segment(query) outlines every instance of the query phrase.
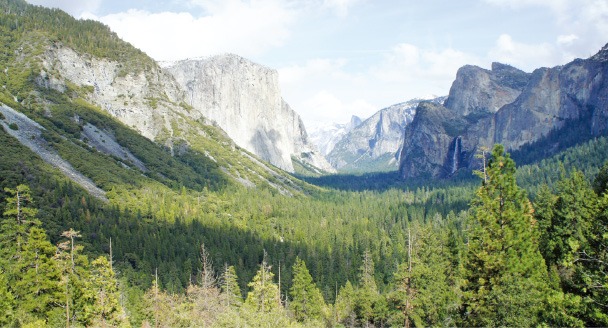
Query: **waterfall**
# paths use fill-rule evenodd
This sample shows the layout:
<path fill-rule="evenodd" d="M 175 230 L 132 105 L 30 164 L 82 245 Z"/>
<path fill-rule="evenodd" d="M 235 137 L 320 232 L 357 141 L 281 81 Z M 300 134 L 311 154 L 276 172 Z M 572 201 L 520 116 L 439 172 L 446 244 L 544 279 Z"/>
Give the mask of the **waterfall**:
<path fill-rule="evenodd" d="M 451 174 L 453 174 L 457 171 L 459 167 L 461 147 L 461 138 L 459 135 L 454 141 L 453 155 L 452 162 L 452 169 Z"/>

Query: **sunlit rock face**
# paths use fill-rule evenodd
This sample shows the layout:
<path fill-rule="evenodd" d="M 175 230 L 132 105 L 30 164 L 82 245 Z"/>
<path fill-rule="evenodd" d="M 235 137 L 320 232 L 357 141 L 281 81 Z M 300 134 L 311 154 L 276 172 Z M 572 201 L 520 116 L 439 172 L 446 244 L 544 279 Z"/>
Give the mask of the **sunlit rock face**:
<path fill-rule="evenodd" d="M 325 159 L 309 142 L 305 128 L 298 114 L 282 99 L 279 87 L 277 71 L 252 62 L 236 55 L 223 55 L 204 59 L 178 61 L 166 68 L 185 91 L 188 104 L 207 118 L 213 121 L 220 127 L 240 146 L 276 166 L 290 172 L 294 171 L 292 157 L 325 171 L 334 171 Z"/>
<path fill-rule="evenodd" d="M 462 168 L 478 169 L 480 164 L 475 155 L 483 147 L 490 148 L 497 143 L 503 144 L 508 152 L 533 144 L 556 131 L 564 131 L 575 126 L 590 137 L 608 134 L 608 82 L 606 78 L 608 71 L 608 46 L 605 46 L 599 53 L 587 59 L 577 59 L 565 65 L 551 68 L 540 68 L 531 73 L 526 73 L 507 65 L 493 63 L 491 71 L 473 66 L 465 66 L 460 69 L 443 106 L 420 105 L 412 122 L 406 127 L 404 144 L 401 150 L 400 174 L 404 179 L 426 177 L 449 177 Z M 556 147 L 560 140 L 554 137 L 545 147 Z"/>

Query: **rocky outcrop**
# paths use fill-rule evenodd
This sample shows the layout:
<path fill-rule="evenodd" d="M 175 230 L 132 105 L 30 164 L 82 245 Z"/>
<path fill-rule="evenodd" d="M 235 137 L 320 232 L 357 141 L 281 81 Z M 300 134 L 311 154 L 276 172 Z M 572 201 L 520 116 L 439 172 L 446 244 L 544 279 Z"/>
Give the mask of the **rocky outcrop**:
<path fill-rule="evenodd" d="M 463 128 L 466 124 L 465 120 L 452 111 L 439 104 L 428 102 L 422 102 L 418 106 L 412 123 L 405 129 L 404 142 L 400 156 L 405 160 L 401 160 L 400 171 L 402 176 L 411 178 L 446 176 L 455 171 L 453 163 L 446 163 L 447 160 L 456 158 L 456 163 L 461 162 L 462 153 L 461 149 L 454 154 L 454 149 L 462 146 L 462 136 Z"/>
<path fill-rule="evenodd" d="M 503 106 L 512 102 L 518 97 L 528 82 L 529 74 L 508 65 L 497 63 L 492 63 L 492 70 L 486 70 L 476 66 L 467 65 L 458 70 L 456 78 L 451 87 L 449 95 L 445 102 L 445 107 L 451 109 L 461 116 L 466 116 L 473 113 L 486 112 L 495 113 Z"/>
<path fill-rule="evenodd" d="M 409 101 L 393 105 L 379 111 L 353 129 L 341 139 L 327 157 L 330 163 L 340 171 L 377 171 L 394 170 L 398 167 L 400 151 L 403 145 L 404 137 L 403 131 L 412 120 L 416 112 L 416 108 L 422 99 L 414 99 Z M 446 97 L 440 97 L 428 101 L 435 103 L 442 103 Z"/>
<path fill-rule="evenodd" d="M 172 127 L 170 122 L 175 113 L 187 115 L 186 109 L 178 105 L 184 98 L 184 94 L 171 76 L 155 65 L 150 65 L 144 70 L 134 71 L 124 67 L 123 63 L 98 58 L 85 54 L 81 54 L 59 44 L 53 44 L 44 54 L 42 58 L 43 69 L 38 79 L 38 84 L 64 92 L 68 83 L 81 87 L 87 99 L 96 104 L 125 124 L 135 129 L 141 134 L 150 139 L 162 142 L 166 140 L 158 140 L 161 134 L 171 134 Z M 161 138 L 166 139 L 167 135 Z"/>
<path fill-rule="evenodd" d="M 279 88 L 277 71 L 262 66 L 235 55 L 222 55 L 203 60 L 185 60 L 174 63 L 166 68 L 175 78 L 187 94 L 187 102 L 201 115 L 215 122 L 241 147 L 257 155 L 261 158 L 287 171 L 294 172 L 292 157 L 326 171 L 334 171 L 331 167 L 313 146 L 309 143 L 306 131 L 300 118 L 281 97 Z"/>
<path fill-rule="evenodd" d="M 540 68 L 528 74 L 506 65 L 494 63 L 491 71 L 472 66 L 466 66 L 460 69 L 444 106 L 433 111 L 423 110 L 429 106 L 421 104 L 413 121 L 406 129 L 406 140 L 401 151 L 400 173 L 403 178 L 432 177 L 445 177 L 453 175 L 461 168 L 476 169 L 480 167 L 474 156 L 482 146 L 490 148 L 497 143 L 503 144 L 508 152 L 521 149 L 543 139 L 574 127 L 582 129 L 578 138 L 582 138 L 608 134 L 608 82 L 605 77 L 608 72 L 608 45 L 596 55 L 586 60 L 578 59 L 566 65 L 550 68 Z M 551 140 L 544 141 L 551 148 L 556 148 L 563 141 L 554 136 Z"/>

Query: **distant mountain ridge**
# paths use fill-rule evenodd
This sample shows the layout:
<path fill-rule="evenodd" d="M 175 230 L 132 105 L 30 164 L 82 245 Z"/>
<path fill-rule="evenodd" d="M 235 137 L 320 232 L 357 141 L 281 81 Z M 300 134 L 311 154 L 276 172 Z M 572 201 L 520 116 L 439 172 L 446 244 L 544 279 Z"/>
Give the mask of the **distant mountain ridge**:
<path fill-rule="evenodd" d="M 435 103 L 442 103 L 446 97 L 437 97 L 429 99 L 413 99 L 402 103 L 396 104 L 380 110 L 343 136 L 327 156 L 329 162 L 338 170 L 344 172 L 362 172 L 389 171 L 398 169 L 400 149 L 403 143 L 403 132 L 406 126 L 413 120 L 418 104 L 422 101 L 429 101 Z"/>
<path fill-rule="evenodd" d="M 328 125 L 318 127 L 311 131 L 309 137 L 312 143 L 316 145 L 323 155 L 326 156 L 333 150 L 335 146 L 344 136 L 362 123 L 362 119 L 360 117 L 353 115 L 348 123 L 335 123 Z"/>
<path fill-rule="evenodd" d="M 401 151 L 400 172 L 401 178 L 449 177 L 461 169 L 477 169 L 481 166 L 475 155 L 484 147 L 490 149 L 494 143 L 502 143 L 509 152 L 542 147 L 546 156 L 563 147 L 608 133 L 608 48 L 608 44 L 595 55 L 587 59 L 577 59 L 565 65 L 551 68 L 540 68 L 529 74 L 507 65 L 494 63 L 490 71 L 474 66 L 464 66 L 459 70 L 444 105 L 421 103 L 412 122 L 405 130 L 405 141 Z"/>

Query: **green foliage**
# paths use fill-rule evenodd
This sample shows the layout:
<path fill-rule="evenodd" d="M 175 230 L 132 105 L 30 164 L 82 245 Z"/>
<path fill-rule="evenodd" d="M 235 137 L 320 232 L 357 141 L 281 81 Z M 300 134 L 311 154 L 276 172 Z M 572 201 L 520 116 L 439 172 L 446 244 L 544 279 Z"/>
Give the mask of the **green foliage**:
<path fill-rule="evenodd" d="M 448 234 L 442 229 L 438 230 L 430 224 L 422 227 L 415 226 L 416 228 L 411 236 L 411 254 L 407 261 L 399 265 L 394 275 L 394 289 L 388 296 L 393 307 L 400 311 L 392 315 L 391 321 L 396 325 L 406 322 L 413 323 L 417 326 L 435 326 L 450 325 L 454 323 L 456 315 L 458 281 L 458 273 L 450 262 L 450 249 L 448 245 Z"/>
<path fill-rule="evenodd" d="M 315 284 L 306 266 L 305 262 L 298 258 L 297 257 L 292 270 L 292 283 L 290 291 L 291 301 L 289 304 L 292 311 L 296 319 L 301 322 L 311 320 L 322 319 L 325 303 L 320 291 Z"/>
<path fill-rule="evenodd" d="M 554 274 L 555 287 L 558 291 L 557 295 L 563 299 L 563 306 L 568 316 L 557 323 L 562 324 L 583 326 L 605 326 L 608 322 L 604 305 L 608 298 L 606 273 L 608 269 L 605 261 L 608 257 L 606 245 L 606 223 L 608 222 L 606 214 L 607 203 L 605 194 L 600 198 L 582 173 L 575 170 L 568 176 L 563 175 L 557 186 L 556 195 L 545 187 L 535 202 L 537 210 L 536 216 L 541 223 L 542 235 L 541 245 L 543 253 Z M 595 178 L 596 182 L 602 179 L 602 172 Z"/>
<path fill-rule="evenodd" d="M 281 304 L 278 286 L 273 281 L 274 274 L 270 271 L 270 267 L 264 258 L 263 262 L 261 263 L 258 271 L 251 282 L 247 285 L 251 288 L 247 296 L 245 303 L 246 306 L 254 311 L 261 313 L 271 313 L 280 309 Z"/>
<path fill-rule="evenodd" d="M 14 297 L 9 289 L 8 282 L 4 272 L 0 271 L 0 325 L 7 326 L 11 323 L 14 317 L 15 298 Z"/>
<path fill-rule="evenodd" d="M 363 255 L 363 262 L 359 270 L 359 285 L 357 289 L 355 307 L 355 312 L 359 320 L 366 325 L 374 320 L 375 314 L 375 306 L 380 297 L 375 280 L 375 270 L 373 261 L 370 251 L 366 250 Z"/>
<path fill-rule="evenodd" d="M 227 264 L 221 278 L 221 289 L 223 298 L 227 307 L 239 307 L 243 301 L 241 291 L 238 282 L 238 277 L 234 266 L 229 266 Z"/>
<path fill-rule="evenodd" d="M 116 279 L 115 274 L 108 259 L 104 256 L 100 256 L 91 263 L 91 272 L 90 289 L 92 293 L 93 302 L 89 310 L 91 315 L 91 321 L 94 326 L 110 326 L 117 327 L 124 324 L 124 320 L 126 316 L 120 305 L 120 297 L 118 287 L 118 283 Z"/>
<path fill-rule="evenodd" d="M 508 155 L 504 155 L 504 148 L 498 144 L 492 151 L 492 158 L 486 171 L 488 179 L 478 190 L 471 204 L 472 218 L 463 287 L 463 296 L 464 324 L 471 326 L 529 326 L 539 323 L 541 313 L 545 306 L 547 273 L 544 261 L 539 251 L 536 228 L 532 207 L 524 192 L 515 184 L 515 164 Z"/>
<path fill-rule="evenodd" d="M 601 167 L 600 171 L 595 178 L 593 184 L 593 188 L 596 193 L 596 194 L 601 195 L 608 191 L 608 161 Z"/>

